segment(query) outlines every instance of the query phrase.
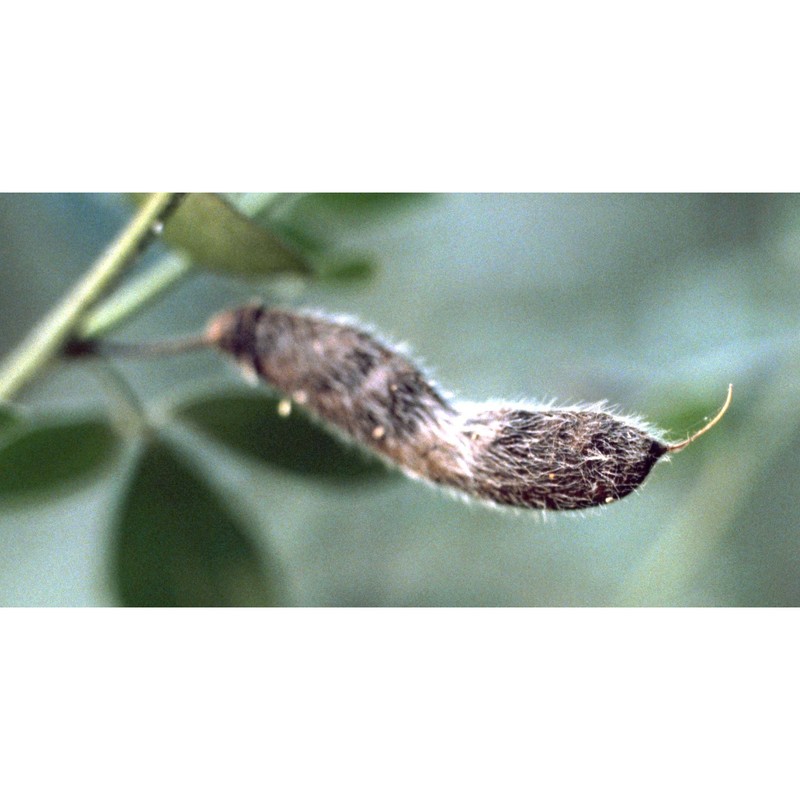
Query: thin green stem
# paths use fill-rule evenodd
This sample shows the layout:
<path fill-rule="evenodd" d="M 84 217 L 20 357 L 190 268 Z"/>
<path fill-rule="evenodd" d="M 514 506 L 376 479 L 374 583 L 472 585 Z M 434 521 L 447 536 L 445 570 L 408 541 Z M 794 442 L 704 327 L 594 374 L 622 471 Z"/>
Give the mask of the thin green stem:
<path fill-rule="evenodd" d="M 16 394 L 50 363 L 73 332 L 88 308 L 98 301 L 117 277 L 137 256 L 161 226 L 179 198 L 175 193 L 153 193 L 113 243 L 72 290 L 39 324 L 5 361 L 0 369 L 0 399 L 10 399 Z"/>
<path fill-rule="evenodd" d="M 119 289 L 89 312 L 81 321 L 76 332 L 80 338 L 96 338 L 119 326 L 128 317 L 154 301 L 190 272 L 192 267 L 192 260 L 183 256 L 168 255 L 156 263 L 150 270 Z"/>

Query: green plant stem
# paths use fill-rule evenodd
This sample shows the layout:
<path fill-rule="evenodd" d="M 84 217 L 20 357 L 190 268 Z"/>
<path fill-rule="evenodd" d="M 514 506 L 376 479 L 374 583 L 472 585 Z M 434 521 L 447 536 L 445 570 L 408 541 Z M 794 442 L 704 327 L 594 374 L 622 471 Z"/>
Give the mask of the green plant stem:
<path fill-rule="evenodd" d="M 80 322 L 76 331 L 80 338 L 96 338 L 105 334 L 118 326 L 131 315 L 154 301 L 190 272 L 192 268 L 192 262 L 190 258 L 183 256 L 168 255 L 156 263 L 152 269 L 122 287 L 88 313 Z"/>
<path fill-rule="evenodd" d="M 40 323 L 0 367 L 0 399 L 10 399 L 16 394 L 50 363 L 76 328 L 87 309 L 98 301 L 111 284 L 141 251 L 176 203 L 178 196 L 173 193 L 153 193 L 113 243 L 72 290 Z"/>

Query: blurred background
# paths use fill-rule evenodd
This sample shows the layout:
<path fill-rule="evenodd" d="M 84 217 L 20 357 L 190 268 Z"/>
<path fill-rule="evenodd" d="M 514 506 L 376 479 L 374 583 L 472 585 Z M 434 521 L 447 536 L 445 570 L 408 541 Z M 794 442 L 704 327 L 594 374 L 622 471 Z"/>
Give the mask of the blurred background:
<path fill-rule="evenodd" d="M 238 514 L 276 589 L 276 603 L 301 606 L 627 606 L 795 606 L 800 599 L 798 476 L 797 344 L 794 329 L 800 308 L 800 198 L 792 195 L 600 195 L 461 194 L 413 196 L 289 196 L 285 216 L 343 252 L 364 255 L 378 266 L 366 280 L 305 284 L 293 279 L 252 284 L 200 271 L 113 334 L 115 339 L 159 339 L 199 331 L 213 312 L 256 297 L 356 316 L 395 341 L 404 341 L 444 388 L 465 399 L 607 401 L 625 413 L 640 415 L 678 440 L 700 427 L 722 404 L 728 383 L 734 383 L 733 406 L 718 427 L 653 472 L 641 491 L 600 511 L 577 514 L 514 513 L 468 504 L 402 477 L 332 482 L 252 461 L 171 421 L 164 422 Z M 120 542 L 113 532 L 123 494 L 135 470 L 135 447 L 130 447 L 95 481 L 62 495 L 0 507 L 0 605 L 111 605 L 132 601 L 121 591 L 116 567 Z M 73 285 L 133 213 L 130 201 L 121 195 L 0 195 L 0 354 L 6 354 Z M 168 408 L 199 391 L 241 385 L 236 369 L 215 353 L 199 353 L 158 361 L 120 363 L 119 370 L 154 419 L 169 419 Z M 69 362 L 52 369 L 18 398 L 37 414 L 109 409 L 116 402 L 90 364 Z M 136 267 L 142 271 L 168 251 L 158 242 Z"/>

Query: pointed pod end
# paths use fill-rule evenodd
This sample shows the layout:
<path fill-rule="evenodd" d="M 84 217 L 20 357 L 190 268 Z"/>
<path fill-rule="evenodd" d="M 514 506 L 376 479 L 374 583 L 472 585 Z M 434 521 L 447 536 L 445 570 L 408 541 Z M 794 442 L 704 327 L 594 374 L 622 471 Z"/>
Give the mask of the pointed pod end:
<path fill-rule="evenodd" d="M 732 401 L 732 393 L 733 385 L 729 384 L 727 395 L 724 404 L 716 415 L 706 425 L 683 441 L 667 445 L 666 452 L 670 453 L 679 452 L 711 429 L 720 421 L 727 411 Z"/>

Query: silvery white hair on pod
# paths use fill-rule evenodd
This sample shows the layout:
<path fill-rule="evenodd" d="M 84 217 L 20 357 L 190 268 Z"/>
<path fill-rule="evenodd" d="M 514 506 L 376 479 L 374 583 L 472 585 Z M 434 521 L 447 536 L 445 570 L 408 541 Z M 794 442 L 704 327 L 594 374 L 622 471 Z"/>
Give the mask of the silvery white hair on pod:
<path fill-rule="evenodd" d="M 584 509 L 618 500 L 640 486 L 660 457 L 683 448 L 717 422 L 730 403 L 730 390 L 723 410 L 703 429 L 682 442 L 667 444 L 657 431 L 635 418 L 616 415 L 602 405 L 561 407 L 497 403 L 470 404 L 451 401 L 402 351 L 352 321 L 320 314 L 252 304 L 218 314 L 207 326 L 205 341 L 232 355 L 247 372 L 256 376 L 342 434 L 374 452 L 409 475 L 489 503 L 520 508 L 564 510 Z"/>

